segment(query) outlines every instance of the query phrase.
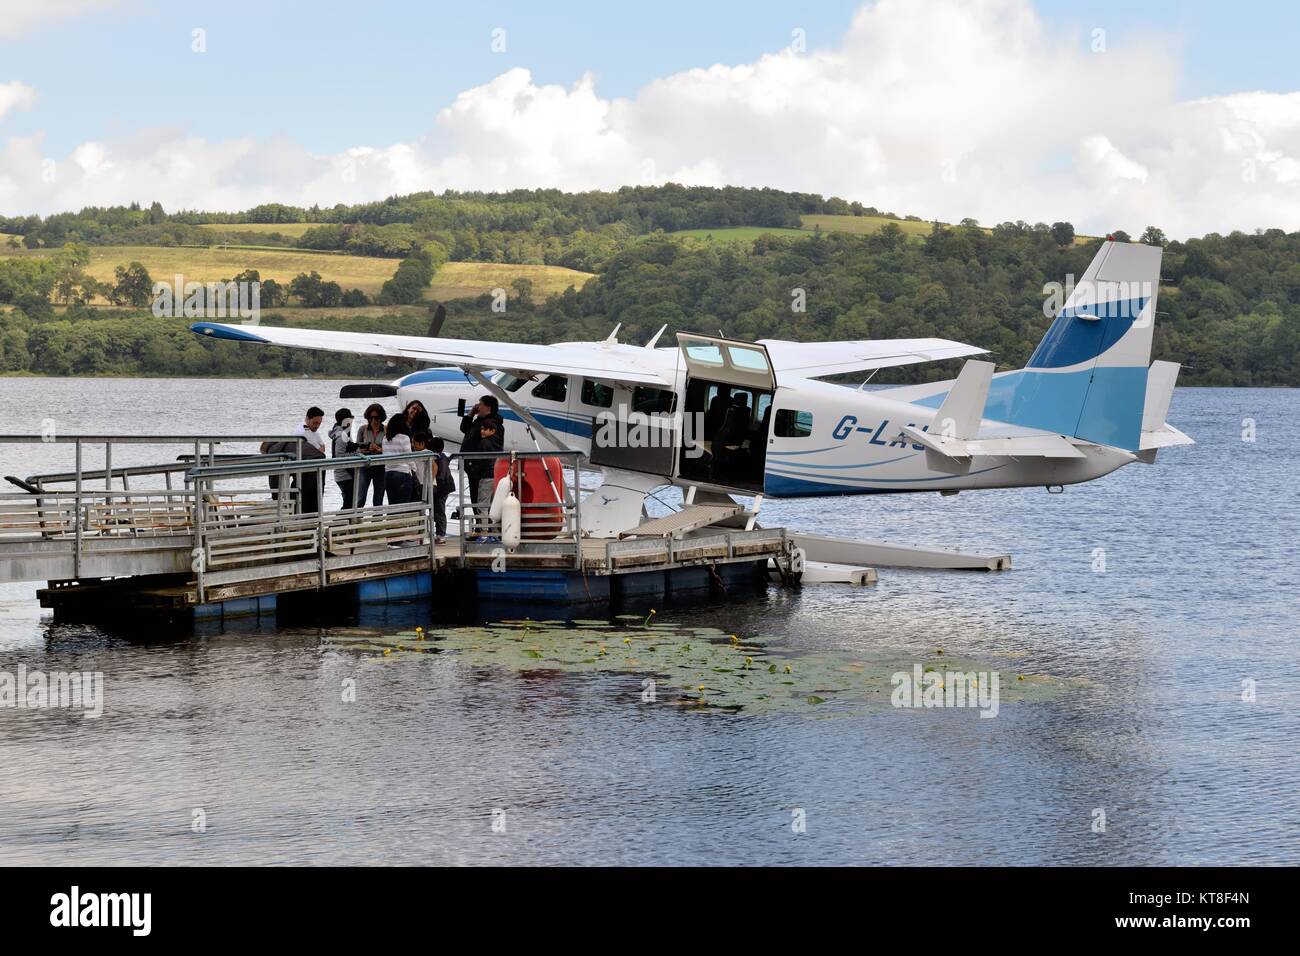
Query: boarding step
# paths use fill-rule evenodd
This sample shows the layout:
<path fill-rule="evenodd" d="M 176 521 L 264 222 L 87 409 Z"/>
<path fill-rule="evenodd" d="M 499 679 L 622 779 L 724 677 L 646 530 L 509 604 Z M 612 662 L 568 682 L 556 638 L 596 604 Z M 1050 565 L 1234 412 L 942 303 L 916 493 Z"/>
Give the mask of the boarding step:
<path fill-rule="evenodd" d="M 709 526 L 738 514 L 743 510 L 739 504 L 691 504 L 674 513 L 646 521 L 634 528 L 620 534 L 620 538 L 639 537 L 667 537 Z"/>

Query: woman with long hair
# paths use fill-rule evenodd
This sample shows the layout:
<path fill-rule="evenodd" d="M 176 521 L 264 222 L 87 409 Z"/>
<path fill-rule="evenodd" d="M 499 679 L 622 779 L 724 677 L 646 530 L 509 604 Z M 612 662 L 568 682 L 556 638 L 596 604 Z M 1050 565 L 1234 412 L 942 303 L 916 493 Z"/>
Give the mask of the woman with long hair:
<path fill-rule="evenodd" d="M 404 412 L 409 430 L 411 435 L 430 429 L 431 424 L 429 415 L 422 402 L 418 400 L 413 400 L 406 405 Z"/>
<path fill-rule="evenodd" d="M 357 437 L 357 452 L 363 455 L 378 455 L 383 453 L 383 443 L 385 436 L 384 423 L 387 417 L 384 407 L 378 403 L 373 403 L 366 408 L 364 415 L 365 422 L 359 431 Z M 368 488 L 373 487 L 373 505 L 377 507 L 383 503 L 385 491 L 385 467 L 381 464 L 360 469 L 360 477 L 356 490 L 356 507 L 365 507 Z"/>

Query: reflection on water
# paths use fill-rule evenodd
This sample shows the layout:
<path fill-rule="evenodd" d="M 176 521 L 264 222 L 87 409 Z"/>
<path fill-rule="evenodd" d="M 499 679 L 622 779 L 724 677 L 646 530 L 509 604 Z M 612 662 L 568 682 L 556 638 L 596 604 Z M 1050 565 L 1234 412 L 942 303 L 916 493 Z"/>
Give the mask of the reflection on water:
<path fill-rule="evenodd" d="M 495 628 L 440 628 L 436 610 L 418 603 L 372 608 L 304 627 L 246 620 L 184 636 L 50 624 L 23 585 L 0 587 L 0 669 L 102 670 L 108 699 L 99 721 L 69 711 L 0 709 L 0 862 L 159 863 L 587 863 L 1298 863 L 1297 691 L 1287 677 L 1296 660 L 1296 391 L 1180 390 L 1170 418 L 1201 443 L 1055 497 L 1035 490 L 766 503 L 766 522 L 873 537 L 944 543 L 1012 552 L 1016 570 L 995 574 L 882 570 L 878 587 L 774 590 L 738 604 L 678 603 L 617 620 L 582 609 L 568 626 L 501 624 L 539 611 L 494 608 Z M 286 429 L 308 403 L 331 407 L 332 382 L 0 381 L 5 407 L 36 408 L 69 431 L 151 430 L 132 417 L 149 407 L 226 432 Z M 893 669 L 938 662 L 1002 675 L 998 717 L 983 720 L 976 709 L 893 709 L 887 699 Z M 61 467 L 47 446 L 0 447 L 0 475 Z M 1240 442 L 1242 417 L 1260 423 L 1257 443 Z M 1041 677 L 1051 693 L 1026 692 L 1018 676 Z M 755 699 L 765 690 L 787 692 L 781 706 Z M 1093 810 L 1106 810 L 1106 833 L 1092 833 Z M 806 812 L 806 833 L 791 832 L 793 810 Z M 1093 573 L 1095 549 L 1105 550 L 1107 572 Z M 1242 701 L 1244 679 L 1255 680 L 1256 701 Z M 671 662 L 634 664 L 661 649 Z M 191 829 L 202 809 L 206 832 Z"/>

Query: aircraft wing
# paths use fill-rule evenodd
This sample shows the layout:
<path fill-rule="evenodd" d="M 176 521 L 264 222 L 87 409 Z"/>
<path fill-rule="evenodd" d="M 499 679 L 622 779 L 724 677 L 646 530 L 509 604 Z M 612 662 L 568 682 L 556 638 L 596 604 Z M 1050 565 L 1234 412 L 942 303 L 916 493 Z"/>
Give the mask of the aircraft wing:
<path fill-rule="evenodd" d="M 986 354 L 988 350 L 950 340 L 935 338 L 835 341 L 804 343 L 781 340 L 759 340 L 764 345 L 777 375 L 790 374 L 809 378 L 982 354 Z"/>
<path fill-rule="evenodd" d="M 243 342 L 309 349 L 413 359 L 431 364 L 450 365 L 478 371 L 505 370 L 525 377 L 537 373 L 571 375 L 672 388 L 672 379 L 625 353 L 584 345 L 548 345 L 396 335 L 375 333 L 271 327 L 199 322 L 191 325 L 191 330 L 202 335 Z"/>

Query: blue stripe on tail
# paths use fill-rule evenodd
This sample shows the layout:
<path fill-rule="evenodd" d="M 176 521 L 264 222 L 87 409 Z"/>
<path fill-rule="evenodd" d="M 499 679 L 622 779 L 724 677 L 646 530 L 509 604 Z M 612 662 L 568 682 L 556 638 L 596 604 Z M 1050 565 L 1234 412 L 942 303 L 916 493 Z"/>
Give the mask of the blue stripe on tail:
<path fill-rule="evenodd" d="M 1027 363 L 1027 368 L 1063 368 L 1093 359 L 1113 346 L 1131 327 L 1146 304 L 1147 298 L 1131 299 L 1065 309 L 1061 311 Z M 1093 319 L 1078 318 L 1082 314 L 1097 316 Z"/>

